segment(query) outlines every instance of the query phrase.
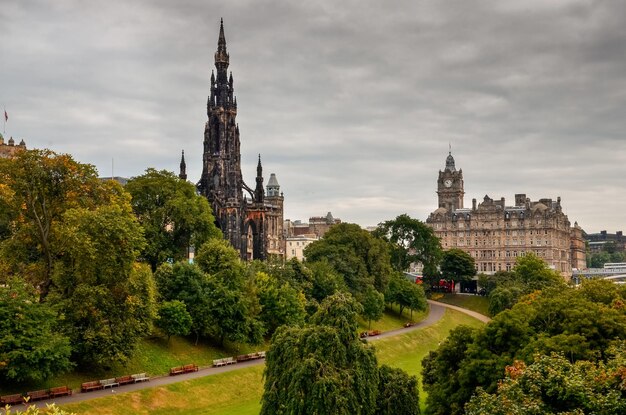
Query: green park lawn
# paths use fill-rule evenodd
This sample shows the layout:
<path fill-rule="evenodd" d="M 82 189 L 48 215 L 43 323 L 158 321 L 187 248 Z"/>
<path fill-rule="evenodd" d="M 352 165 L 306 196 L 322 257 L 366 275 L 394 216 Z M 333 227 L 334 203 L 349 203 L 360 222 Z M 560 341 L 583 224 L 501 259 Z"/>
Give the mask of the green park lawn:
<path fill-rule="evenodd" d="M 434 294 L 430 297 L 433 300 L 457 306 L 471 310 L 487 316 L 489 316 L 488 308 L 489 306 L 488 298 L 483 296 L 459 294 L 446 293 L 444 294 Z"/>
<path fill-rule="evenodd" d="M 224 414 L 255 415 L 259 413 L 263 382 L 262 376 L 263 365 L 158 387 L 130 393 L 117 393 L 109 397 L 91 400 L 62 407 L 79 415 L 88 414 L 119 415 L 131 413 L 136 414 Z M 461 323 L 475 327 L 482 325 L 479 321 L 457 311 L 446 310 L 443 318 L 433 326 L 373 342 L 377 351 L 379 363 L 401 368 L 413 375 L 419 375 L 421 368 L 421 361 L 428 352 L 435 349 L 447 336 L 450 330 Z M 423 407 L 424 396 L 420 391 Z"/>
<path fill-rule="evenodd" d="M 79 370 L 51 378 L 39 383 L 15 385 L 0 385 L 0 395 L 23 392 L 27 390 L 38 390 L 62 385 L 66 385 L 73 389 L 79 389 L 81 383 L 92 380 L 96 380 L 137 373 L 145 372 L 152 376 L 168 373 L 171 367 L 194 363 L 202 367 L 211 366 L 214 359 L 248 353 L 261 350 L 265 350 L 269 347 L 267 343 L 255 346 L 228 344 L 221 348 L 206 342 L 200 342 L 196 345 L 194 339 L 173 336 L 168 343 L 166 337 L 151 337 L 141 341 L 132 359 L 124 365 L 116 365 L 107 370 Z M 388 309 L 380 320 L 372 322 L 372 329 L 387 331 L 400 328 L 408 321 L 420 321 L 426 316 L 426 312 L 418 313 L 414 311 L 412 319 L 410 311 L 404 310 L 403 315 L 399 316 L 399 310 L 395 307 L 392 311 Z M 368 322 L 360 319 L 359 324 L 359 331 L 364 331 L 368 329 Z"/>

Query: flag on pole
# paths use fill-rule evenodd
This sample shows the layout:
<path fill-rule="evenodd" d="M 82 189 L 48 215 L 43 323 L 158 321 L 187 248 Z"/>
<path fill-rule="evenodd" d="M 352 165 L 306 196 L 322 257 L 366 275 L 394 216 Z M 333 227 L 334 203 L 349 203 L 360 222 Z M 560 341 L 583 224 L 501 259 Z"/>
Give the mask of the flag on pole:
<path fill-rule="evenodd" d="M 8 120 L 8 115 L 5 109 L 4 112 L 5 122 L 9 121 Z"/>

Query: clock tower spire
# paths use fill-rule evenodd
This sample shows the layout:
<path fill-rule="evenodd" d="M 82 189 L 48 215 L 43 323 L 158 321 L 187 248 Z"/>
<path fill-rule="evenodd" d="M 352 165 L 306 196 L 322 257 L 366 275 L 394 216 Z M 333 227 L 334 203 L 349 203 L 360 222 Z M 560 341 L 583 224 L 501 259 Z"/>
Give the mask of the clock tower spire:
<path fill-rule="evenodd" d="M 454 157 L 451 155 L 451 146 L 446 161 L 445 169 L 439 172 L 437 185 L 438 203 L 439 207 L 452 211 L 463 208 L 464 187 L 462 169 L 456 170 Z"/>

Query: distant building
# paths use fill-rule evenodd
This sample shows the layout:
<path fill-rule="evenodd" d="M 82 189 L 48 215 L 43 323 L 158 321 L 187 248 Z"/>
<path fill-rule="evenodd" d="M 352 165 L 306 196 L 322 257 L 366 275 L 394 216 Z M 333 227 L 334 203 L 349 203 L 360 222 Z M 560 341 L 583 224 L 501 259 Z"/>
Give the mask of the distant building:
<path fill-rule="evenodd" d="M 315 234 L 304 234 L 306 235 L 301 235 L 289 237 L 286 238 L 286 259 L 289 260 L 293 258 L 296 258 L 301 261 L 304 260 L 304 249 L 311 243 L 320 239 Z"/>
<path fill-rule="evenodd" d="M 430 214 L 426 222 L 440 239 L 443 249 L 459 248 L 471 255 L 475 260 L 477 272 L 490 274 L 500 271 L 508 271 L 512 269 L 517 258 L 531 252 L 544 259 L 549 266 L 569 278 L 572 274 L 572 268 L 580 269 L 585 267 L 584 242 L 582 238 L 582 229 L 576 224 L 572 227 L 561 206 L 561 198 L 557 197 L 556 201 L 548 198 L 532 201 L 523 194 L 516 194 L 514 206 L 507 206 L 504 198 L 495 200 L 486 195 L 480 205 L 473 199 L 471 208 L 464 208 L 464 186 L 462 170 L 456 170 L 453 156 L 449 153 L 444 171 L 439 171 L 437 184 L 438 208 Z"/>
<path fill-rule="evenodd" d="M 10 158 L 14 156 L 15 152 L 26 149 L 25 141 L 22 139 L 19 144 L 16 145 L 14 139 L 11 137 L 6 144 L 4 138 L 0 133 L 0 158 Z"/>
<path fill-rule="evenodd" d="M 585 239 L 588 244 L 590 254 L 598 253 L 602 251 L 606 251 L 608 247 L 612 245 L 616 252 L 626 252 L 626 239 L 624 236 L 622 231 L 618 231 L 613 234 L 608 233 L 605 229 L 599 233 L 585 234 Z"/>
<path fill-rule="evenodd" d="M 121 185 L 125 187 L 129 180 L 128 178 L 118 176 L 112 177 L 108 176 L 110 177 L 100 177 L 98 178 L 102 181 L 106 181 L 113 180 L 117 182 Z"/>
<path fill-rule="evenodd" d="M 334 218 L 330 211 L 326 216 L 310 217 L 308 223 L 304 223 L 299 220 L 292 221 L 288 219 L 285 220 L 284 227 L 287 237 L 307 235 L 313 235 L 318 238 L 323 237 L 325 233 L 329 230 L 331 226 L 341 223 L 341 219 Z"/>

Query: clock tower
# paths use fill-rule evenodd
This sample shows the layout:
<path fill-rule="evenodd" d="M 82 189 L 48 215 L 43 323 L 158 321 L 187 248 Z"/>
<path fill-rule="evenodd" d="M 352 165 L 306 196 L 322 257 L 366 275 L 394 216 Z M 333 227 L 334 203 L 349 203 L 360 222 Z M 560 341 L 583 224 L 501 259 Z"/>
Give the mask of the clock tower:
<path fill-rule="evenodd" d="M 438 207 L 447 209 L 448 211 L 452 211 L 463 208 L 464 187 L 462 169 L 456 170 L 454 159 L 450 151 L 446 161 L 446 165 L 444 170 L 439 172 L 437 185 L 438 203 Z"/>

